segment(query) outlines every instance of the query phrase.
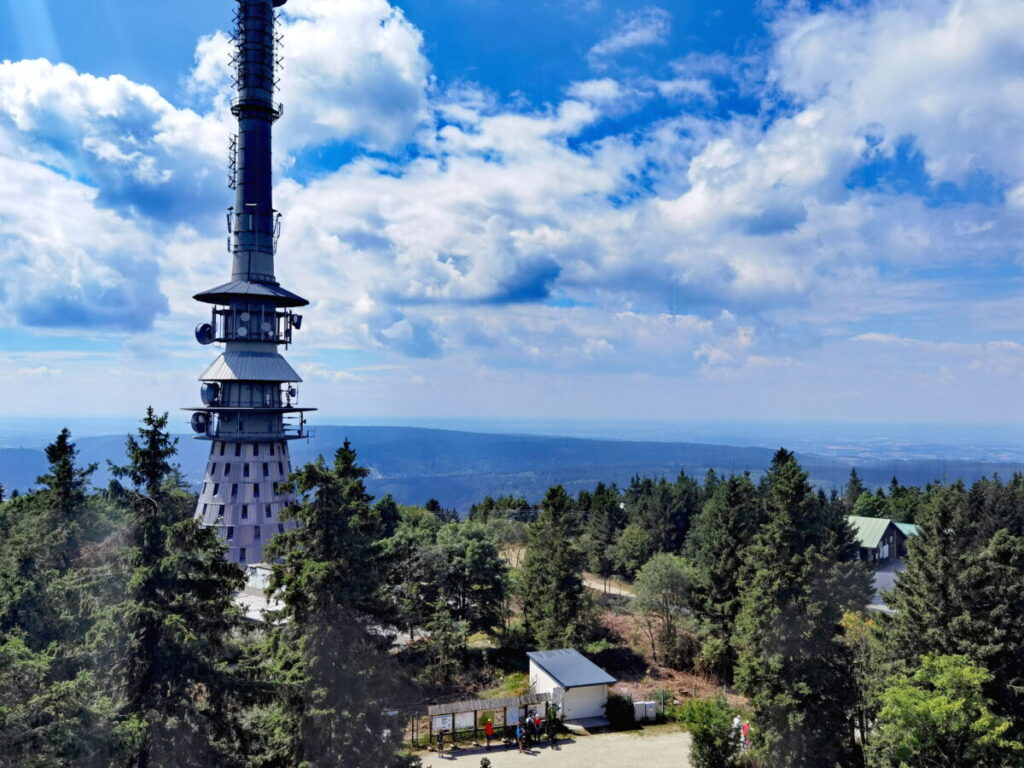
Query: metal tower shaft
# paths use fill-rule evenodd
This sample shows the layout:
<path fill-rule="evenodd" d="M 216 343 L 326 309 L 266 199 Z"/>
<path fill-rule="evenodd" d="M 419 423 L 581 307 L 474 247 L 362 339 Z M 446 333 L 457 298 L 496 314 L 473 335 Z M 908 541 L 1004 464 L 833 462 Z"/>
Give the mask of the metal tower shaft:
<path fill-rule="evenodd" d="M 197 294 L 194 299 L 213 305 L 211 322 L 198 325 L 195 338 L 202 344 L 223 343 L 224 351 L 200 377 L 203 407 L 186 409 L 194 412 L 191 423 L 199 438 L 213 441 L 195 517 L 206 526 L 215 527 L 228 546 L 228 558 L 241 564 L 259 562 L 269 538 L 295 525 L 279 515 L 293 499 L 276 486 L 291 473 L 288 440 L 306 436 L 304 413 L 315 409 L 298 407 L 296 384 L 302 380 L 276 348 L 289 345 L 303 318 L 290 311 L 309 302 L 280 286 L 276 279 L 274 262 L 281 217 L 272 207 L 272 126 L 283 110 L 274 100 L 280 43 L 274 10 L 286 0 L 237 0 L 234 63 L 237 94 L 230 107 L 238 122 L 238 133 L 232 144 L 230 185 L 236 190 L 236 202 L 228 213 L 232 267 L 231 282 Z"/>

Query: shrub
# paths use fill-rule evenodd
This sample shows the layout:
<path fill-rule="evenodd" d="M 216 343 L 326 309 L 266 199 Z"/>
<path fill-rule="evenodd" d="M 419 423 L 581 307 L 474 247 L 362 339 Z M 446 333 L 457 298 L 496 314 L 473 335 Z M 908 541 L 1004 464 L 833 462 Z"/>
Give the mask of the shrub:
<path fill-rule="evenodd" d="M 699 674 L 716 676 L 720 678 L 724 677 L 732 665 L 732 650 L 724 639 L 716 637 L 709 637 L 704 640 L 695 658 L 694 667 Z"/>
<path fill-rule="evenodd" d="M 630 728 L 635 725 L 633 702 L 629 697 L 609 692 L 606 707 L 606 716 L 613 728 L 619 729 Z"/>
<path fill-rule="evenodd" d="M 722 695 L 711 699 L 698 699 L 689 701 L 682 707 L 681 720 L 692 735 L 691 765 L 695 768 L 736 768 L 740 750 L 738 736 L 732 726 L 733 711 Z"/>

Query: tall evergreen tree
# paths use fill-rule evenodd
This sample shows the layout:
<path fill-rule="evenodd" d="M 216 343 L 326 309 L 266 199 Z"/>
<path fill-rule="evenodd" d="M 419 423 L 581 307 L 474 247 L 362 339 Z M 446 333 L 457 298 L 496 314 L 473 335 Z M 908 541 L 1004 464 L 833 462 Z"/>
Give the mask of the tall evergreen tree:
<path fill-rule="evenodd" d="M 70 440 L 70 431 L 64 427 L 53 443 L 47 446 L 45 450 L 49 465 L 49 472 L 36 479 L 44 488 L 43 493 L 49 518 L 46 524 L 48 534 L 55 539 L 54 555 L 60 560 L 59 566 L 65 570 L 73 558 L 77 556 L 83 534 L 83 517 L 86 511 L 86 493 L 89 479 L 97 467 L 96 463 L 82 468 L 76 466 L 77 448 Z"/>
<path fill-rule="evenodd" d="M 587 568 L 606 580 L 612 575 L 615 564 L 615 554 L 613 547 L 619 532 L 625 524 L 625 515 L 617 487 L 598 483 L 593 493 L 589 495 L 590 506 L 585 525 L 585 543 Z"/>
<path fill-rule="evenodd" d="M 572 537 L 569 520 L 571 501 L 561 485 L 556 485 L 548 490 L 542 503 L 542 510 L 536 522 L 529 525 L 528 544 L 523 570 L 525 618 L 527 626 L 540 647 L 546 649 L 578 646 L 585 641 L 588 630 L 588 605 L 582 581 L 582 557 Z"/>
<path fill-rule="evenodd" d="M 852 514 L 858 499 L 869 490 L 863 483 L 855 467 L 851 469 L 848 481 L 844 489 L 843 496 L 844 503 L 848 514 Z"/>
<path fill-rule="evenodd" d="M 98 563 L 89 575 L 102 605 L 90 634 L 97 659 L 97 672 L 102 690 L 114 704 L 121 751 L 109 764 L 135 767 L 232 765 L 237 753 L 231 741 L 234 731 L 228 694 L 231 689 L 229 666 L 236 654 L 230 636 L 239 621 L 232 594 L 245 583 L 240 569 L 224 560 L 223 547 L 212 529 L 203 529 L 190 517 L 194 498 L 168 486 L 176 441 L 166 432 L 167 414 L 157 416 L 150 407 L 136 436 L 129 435 L 126 441 L 128 464 L 114 470 L 134 485 L 128 527 L 105 546 L 113 552 L 112 561 Z"/>
<path fill-rule="evenodd" d="M 911 665 L 920 653 L 962 655 L 992 672 L 992 676 L 984 685 L 997 713 L 1011 718 L 1016 728 L 1024 728 L 1024 540 L 1004 527 L 989 535 L 989 520 L 976 518 L 970 507 L 968 491 L 959 483 L 932 494 L 920 515 L 918 535 L 908 541 L 907 568 L 901 573 L 888 603 L 896 612 L 888 626 L 887 643 L 893 658 Z"/>
<path fill-rule="evenodd" d="M 261 748 L 264 758 L 256 764 L 270 766 L 355 766 L 377 768 L 388 765 L 398 750 L 403 725 L 387 713 L 393 704 L 397 678 L 387 653 L 390 642 L 372 629 L 372 624 L 381 613 L 376 586 L 384 568 L 373 536 L 379 530 L 363 482 L 369 471 L 356 464 L 356 452 L 346 440 L 330 467 L 322 457 L 296 471 L 289 480 L 302 501 L 288 511 L 302 525 L 272 539 L 266 555 L 274 561 L 269 593 L 284 604 L 274 622 L 266 649 L 267 669 L 279 695 L 261 714 L 261 732 L 269 735 Z"/>
<path fill-rule="evenodd" d="M 744 585 L 742 574 L 743 554 L 761 523 L 762 514 L 756 490 L 748 475 L 730 477 L 718 483 L 713 495 L 694 520 L 686 545 L 686 554 L 693 567 L 690 600 L 694 614 L 722 644 L 727 653 L 717 662 L 718 671 L 730 680 L 735 662 L 735 651 L 732 643 Z"/>
<path fill-rule="evenodd" d="M 856 563 L 839 561 L 851 542 L 836 541 L 836 527 L 823 510 L 793 454 L 779 449 L 764 484 L 765 520 L 745 554 L 745 576 L 740 612 L 737 619 L 739 659 L 736 682 L 752 701 L 763 737 L 767 766 L 792 768 L 846 765 L 852 760 L 851 707 L 855 698 L 852 662 L 848 648 L 841 641 L 841 620 L 845 611 L 863 608 L 870 598 L 870 574 Z"/>

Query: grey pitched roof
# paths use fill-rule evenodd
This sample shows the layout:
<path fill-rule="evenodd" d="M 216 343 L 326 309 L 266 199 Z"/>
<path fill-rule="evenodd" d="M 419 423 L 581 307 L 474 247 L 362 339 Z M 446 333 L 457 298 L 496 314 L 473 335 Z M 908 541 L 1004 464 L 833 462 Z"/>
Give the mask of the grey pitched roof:
<path fill-rule="evenodd" d="M 555 650 L 528 652 L 527 657 L 535 663 L 555 680 L 561 686 L 566 689 L 605 684 L 614 684 L 617 680 L 574 649 L 559 649 Z"/>
<path fill-rule="evenodd" d="M 280 354 L 269 352 L 232 351 L 223 353 L 199 377 L 199 381 L 228 381 L 239 380 L 246 381 L 301 382 L 301 378 Z"/>

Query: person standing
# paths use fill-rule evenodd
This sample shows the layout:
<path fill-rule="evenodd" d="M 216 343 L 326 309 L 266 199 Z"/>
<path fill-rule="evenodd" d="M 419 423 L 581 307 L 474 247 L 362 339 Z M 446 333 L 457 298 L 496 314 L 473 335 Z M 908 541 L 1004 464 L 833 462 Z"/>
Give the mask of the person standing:
<path fill-rule="evenodd" d="M 524 742 L 525 736 L 525 732 L 522 721 L 517 721 L 515 735 L 516 733 L 516 739 L 520 753 L 525 753 L 525 746 Z"/>
<path fill-rule="evenodd" d="M 494 733 L 494 729 L 492 721 L 489 718 L 485 723 L 484 727 L 486 740 L 486 748 L 490 750 L 491 742 Z"/>

